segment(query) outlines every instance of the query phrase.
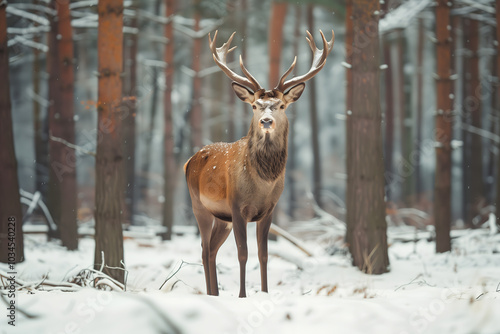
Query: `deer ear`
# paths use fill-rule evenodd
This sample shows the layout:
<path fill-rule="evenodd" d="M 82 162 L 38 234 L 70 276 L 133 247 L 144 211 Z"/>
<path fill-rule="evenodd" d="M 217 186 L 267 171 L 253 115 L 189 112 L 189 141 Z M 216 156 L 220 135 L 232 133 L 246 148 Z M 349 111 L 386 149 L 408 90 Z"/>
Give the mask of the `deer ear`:
<path fill-rule="evenodd" d="M 232 86 L 232 87 L 234 91 L 238 97 L 240 99 L 244 102 L 251 104 L 253 103 L 255 99 L 254 97 L 254 93 L 245 87 L 233 81 Z"/>
<path fill-rule="evenodd" d="M 284 98 L 287 105 L 292 103 L 298 100 L 303 92 L 305 88 L 305 83 L 301 83 L 294 86 L 284 94 Z"/>

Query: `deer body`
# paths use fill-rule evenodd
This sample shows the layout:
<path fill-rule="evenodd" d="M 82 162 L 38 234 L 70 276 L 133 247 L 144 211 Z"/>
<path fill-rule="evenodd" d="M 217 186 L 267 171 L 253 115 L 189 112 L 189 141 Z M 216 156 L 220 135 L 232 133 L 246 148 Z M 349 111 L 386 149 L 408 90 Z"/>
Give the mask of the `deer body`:
<path fill-rule="evenodd" d="M 220 48 L 215 48 L 216 33 L 210 44 L 216 62 L 227 75 L 234 80 L 232 86 L 237 96 L 243 101 L 252 105 L 254 113 L 248 135 L 233 143 L 217 143 L 206 146 L 190 158 L 184 167 L 194 213 L 199 226 L 202 243 L 202 256 L 208 295 L 218 295 L 218 289 L 215 258 L 218 250 L 233 228 L 236 241 L 240 268 L 240 297 L 246 297 L 245 282 L 245 268 L 248 255 L 246 231 L 248 222 L 257 222 L 258 251 L 261 273 L 261 290 L 267 292 L 267 262 L 268 258 L 267 239 L 274 209 L 284 188 L 285 169 L 287 157 L 288 133 L 288 120 L 284 110 L 300 97 L 305 87 L 304 82 L 317 73 L 322 68 L 334 41 L 327 43 L 322 33 L 325 51 L 316 49 L 314 43 L 309 39 L 311 48 L 317 56 L 308 74 L 285 82 L 284 80 L 295 64 L 283 75 L 278 86 L 272 90 L 264 90 L 248 72 L 239 59 L 241 67 L 247 78 L 242 77 L 229 70 L 225 64 L 225 57 L 229 51 L 229 45 L 234 35 Z"/>

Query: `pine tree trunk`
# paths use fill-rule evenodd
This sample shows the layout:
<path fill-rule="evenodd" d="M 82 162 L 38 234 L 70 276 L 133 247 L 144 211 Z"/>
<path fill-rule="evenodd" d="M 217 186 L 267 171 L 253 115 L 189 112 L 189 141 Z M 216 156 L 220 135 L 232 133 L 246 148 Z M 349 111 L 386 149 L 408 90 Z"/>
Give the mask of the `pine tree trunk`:
<path fill-rule="evenodd" d="M 163 225 L 167 230 L 162 236 L 163 241 L 172 239 L 172 231 L 174 219 L 174 200 L 176 184 L 176 164 L 174 150 L 175 145 L 174 140 L 173 122 L 172 113 L 172 92 L 175 66 L 174 63 L 174 40 L 173 21 L 170 21 L 165 27 L 165 37 L 169 40 L 165 48 L 165 62 L 167 65 L 165 72 L 165 83 L 166 87 L 164 93 L 164 194 L 165 200 L 163 206 Z M 166 9 L 165 16 L 170 18 L 175 12 L 175 0 L 165 0 Z"/>
<path fill-rule="evenodd" d="M 59 76 L 58 85 L 60 100 L 60 105 L 56 107 L 59 114 L 54 121 L 57 123 L 58 135 L 54 135 L 61 138 L 69 143 L 75 143 L 74 106 L 74 57 L 70 10 L 68 1 L 58 1 L 56 6 L 58 15 L 58 64 L 59 68 L 58 72 Z M 69 250 L 74 250 L 78 248 L 77 213 L 77 201 L 76 196 L 77 192 L 76 175 L 76 155 L 74 149 L 60 143 L 58 147 L 59 154 L 52 161 L 52 168 L 55 168 L 58 178 L 60 190 L 60 220 L 59 225 L 61 236 L 62 245 Z"/>
<path fill-rule="evenodd" d="M 0 4 L 0 79 L 0 123 L 0 164 L 0 262 L 6 263 L 19 262 L 24 261 L 24 252 L 22 222 L 22 213 L 19 192 L 19 187 L 17 169 L 17 162 L 15 154 L 11 104 L 10 96 L 9 77 L 9 64 L 7 40 L 7 34 L 6 1 Z"/>
<path fill-rule="evenodd" d="M 477 20 L 467 19 L 464 22 L 464 30 L 466 34 L 465 41 L 465 48 L 467 52 L 465 60 L 465 80 L 464 84 L 465 88 L 464 103 L 465 111 L 470 117 L 470 125 L 478 129 L 482 129 L 481 118 L 481 88 L 479 74 L 479 24 Z M 467 224 L 473 225 L 473 219 L 479 212 L 479 208 L 484 197 L 482 141 L 482 137 L 475 133 L 469 133 L 470 143 L 470 159 L 467 159 L 467 174 L 468 204 L 467 202 L 468 211 L 466 219 Z"/>
<path fill-rule="evenodd" d="M 289 142 L 287 168 L 287 185 L 290 193 L 288 209 L 288 214 L 292 219 L 295 217 L 296 193 L 295 177 L 296 163 L 296 153 L 295 140 L 296 132 L 295 128 L 297 111 L 296 104 L 292 104 L 289 109 Z M 293 45 L 293 54 L 296 55 L 299 53 L 299 46 L 298 42 L 300 39 L 300 30 L 302 11 L 301 6 L 297 5 L 295 7 L 295 21 Z M 297 69 L 294 67 L 293 75 L 297 75 Z"/>
<path fill-rule="evenodd" d="M 450 232 L 451 218 L 451 148 L 452 132 L 453 100 L 449 97 L 452 92 L 451 69 L 451 40 L 450 31 L 447 27 L 451 25 L 450 18 L 450 8 L 448 5 L 449 0 L 439 0 L 436 9 L 436 37 L 438 41 L 436 46 L 437 72 L 436 86 L 437 94 L 437 106 L 435 139 L 438 144 L 436 147 L 436 164 L 434 198 L 434 214 L 436 237 L 436 252 L 446 252 L 451 250 Z"/>
<path fill-rule="evenodd" d="M 64 147 L 62 143 L 50 139 L 51 136 L 61 138 L 60 121 L 59 123 L 61 101 L 60 92 L 58 83 L 60 75 L 59 71 L 58 60 L 59 59 L 57 46 L 58 24 L 55 16 L 50 16 L 50 30 L 47 36 L 48 46 L 46 65 L 49 76 L 48 83 L 48 99 L 50 103 L 48 109 L 48 127 L 49 139 L 48 143 L 49 159 L 48 205 L 52 217 L 58 228 L 57 235 L 49 235 L 49 239 L 53 237 L 60 238 L 61 204 L 60 200 L 61 196 L 60 181 L 61 175 L 65 170 L 65 165 L 60 163 L 62 155 L 61 151 Z M 52 0 L 50 4 L 51 9 L 56 10 L 56 1 Z"/>
<path fill-rule="evenodd" d="M 496 211 L 497 225 L 500 225 L 500 154 L 497 154 L 497 163 L 496 167 L 497 171 L 496 176 L 496 192 L 495 203 Z M 497 51 L 496 55 L 497 67 L 497 72 L 500 73 L 500 11 L 500 0 L 496 0 L 496 21 Z M 499 78 L 497 74 L 497 80 L 496 93 L 497 97 L 496 113 L 499 120 L 500 118 L 500 82 L 498 82 Z M 498 152 L 500 152 L 500 144 L 498 144 L 497 147 L 499 149 Z"/>
<path fill-rule="evenodd" d="M 345 150 L 346 156 L 346 168 L 347 180 L 353 177 L 351 172 L 351 168 L 353 161 L 353 148 L 351 144 L 355 141 L 353 138 L 354 134 L 352 130 L 352 121 L 351 114 L 352 116 L 353 78 L 352 67 L 346 69 L 346 106 L 345 111 L 346 121 L 346 146 Z M 352 66 L 354 47 L 354 39 L 353 12 L 353 0 L 346 0 L 345 41 L 345 46 L 346 52 L 345 59 L 346 63 Z M 348 228 L 346 231 L 345 239 L 348 244 L 353 239 L 352 230 Z M 347 201 L 348 190 L 346 186 L 346 199 Z"/>
<path fill-rule="evenodd" d="M 273 87 L 278 83 L 280 76 L 280 64 L 283 41 L 283 29 L 287 8 L 287 2 L 279 2 L 273 1 L 271 11 L 269 26 L 269 33 L 268 38 L 269 48 L 269 87 Z"/>
<path fill-rule="evenodd" d="M 418 23 L 417 53 L 416 84 L 416 144 L 414 148 L 415 162 L 415 190 L 417 203 L 419 202 L 423 192 L 421 172 L 421 167 L 420 146 L 422 142 L 422 127 L 423 105 L 423 70 L 424 42 L 424 22 L 422 18 L 418 18 Z"/>
<path fill-rule="evenodd" d="M 140 189 L 140 199 L 143 199 L 146 195 L 149 184 L 149 175 L 150 167 L 153 157 L 152 144 L 156 120 L 157 109 L 158 93 L 159 88 L 158 85 L 158 74 L 159 70 L 155 67 L 151 67 L 152 73 L 151 81 L 152 93 L 150 108 L 148 129 L 146 134 L 146 142 L 140 170 L 142 174 Z M 159 16 L 161 4 L 164 0 L 155 0 L 155 15 Z M 160 58 L 159 47 L 154 47 L 156 59 Z"/>
<path fill-rule="evenodd" d="M 378 20 L 374 19 L 373 13 L 380 10 L 378 0 L 354 0 L 352 9 L 354 37 L 356 51 L 352 55 L 352 112 L 350 116 L 350 141 L 347 145 L 348 155 L 351 160 L 347 165 L 348 169 L 347 192 L 347 241 L 353 260 L 353 264 L 363 271 L 370 274 L 380 274 L 388 271 L 389 262 L 387 250 L 384 192 L 384 172 L 379 85 L 379 43 Z M 357 45 L 356 41 L 363 41 L 363 45 Z"/>
<path fill-rule="evenodd" d="M 34 98 L 33 101 L 33 124 L 34 138 L 35 160 L 35 190 L 40 192 L 42 199 L 45 203 L 47 199 L 48 169 L 48 134 L 44 132 L 44 120 L 47 121 L 47 117 L 43 117 L 41 106 L 38 100 Z M 33 52 L 33 93 L 38 96 L 40 95 L 40 79 L 41 63 L 40 50 L 34 47 Z M 40 36 L 34 36 L 33 41 L 40 43 Z M 33 3 L 37 6 L 39 4 L 38 0 L 34 0 Z M 38 10 L 34 12 L 38 15 Z M 37 22 L 33 24 L 37 27 Z"/>
<path fill-rule="evenodd" d="M 135 176 L 135 161 L 136 127 L 137 99 L 136 95 L 137 87 L 137 60 L 138 38 L 138 34 L 131 34 L 124 37 L 124 44 L 123 48 L 124 56 L 124 73 L 122 89 L 123 99 L 122 133 L 123 141 L 124 171 L 124 199 L 123 222 L 133 224 L 133 217 L 135 210 L 135 187 L 136 183 Z M 136 0 L 129 9 L 134 10 L 136 14 L 131 18 L 130 25 L 131 28 L 138 28 L 138 1 Z"/>
<path fill-rule="evenodd" d="M 404 45 L 405 41 L 404 34 L 404 30 L 401 29 L 396 31 L 396 38 L 397 60 L 395 90 L 396 104 L 397 112 L 399 116 L 401 140 L 401 154 L 402 160 L 400 164 L 400 168 L 403 172 L 402 176 L 401 191 L 401 200 L 405 206 L 410 206 L 410 197 L 414 194 L 413 179 L 414 173 L 413 166 L 410 162 L 410 156 L 412 149 L 411 120 L 411 109 L 406 106 L 405 89 L 404 62 Z"/>
<path fill-rule="evenodd" d="M 321 195 L 322 179 L 321 159 L 319 138 L 320 136 L 320 131 L 318 121 L 318 116 L 316 98 L 317 98 L 316 79 L 314 78 L 308 82 L 309 96 L 309 111 L 311 126 L 311 135 L 313 159 L 313 194 L 318 206 L 323 207 Z M 314 24 L 313 5 L 308 5 L 307 12 L 308 27 L 310 32 L 314 32 Z"/>
<path fill-rule="evenodd" d="M 203 112 L 201 102 L 202 79 L 198 74 L 201 69 L 200 55 L 202 54 L 202 40 L 196 37 L 193 41 L 193 47 L 192 54 L 193 58 L 192 63 L 192 70 L 194 71 L 195 75 L 193 79 L 193 90 L 192 95 L 193 95 L 191 115 L 191 154 L 193 154 L 203 146 Z M 200 31 L 201 10 L 200 5 L 201 0 L 194 0 L 195 13 L 194 14 L 194 31 Z"/>
<path fill-rule="evenodd" d="M 104 262 L 106 266 L 103 271 L 120 282 L 124 282 L 124 271 L 119 269 L 112 269 L 108 267 L 123 268 L 123 245 L 121 204 L 123 185 L 123 159 L 121 137 L 121 105 L 122 83 L 121 75 L 123 68 L 122 50 L 123 46 L 123 0 L 99 0 L 98 5 L 98 70 L 99 74 L 98 87 L 98 131 L 96 161 L 96 183 L 95 239 L 96 245 L 94 263 L 95 268 L 99 269 Z"/>
<path fill-rule="evenodd" d="M 238 27 L 242 34 L 243 38 L 241 42 L 241 56 L 245 64 L 247 64 L 247 57 L 246 59 L 247 51 L 247 11 L 248 9 L 247 0 L 240 0 L 241 2 L 240 6 L 241 10 L 244 14 L 244 18 L 240 20 Z M 240 123 L 242 124 L 241 131 L 242 134 L 246 134 L 250 126 L 250 122 L 251 118 L 250 109 L 245 107 L 245 105 L 240 103 L 239 105 L 241 106 L 243 115 L 243 121 Z"/>
<path fill-rule="evenodd" d="M 384 132 L 384 155 L 385 181 L 387 186 L 386 191 L 386 195 L 389 201 L 395 200 L 392 192 L 395 188 L 395 185 L 399 183 L 399 178 L 395 175 L 393 170 L 394 142 L 394 110 L 393 77 L 391 49 L 392 45 L 389 34 L 385 34 L 383 43 L 384 51 L 384 63 L 388 66 L 384 72 L 384 96 L 385 100 L 384 125 L 385 123 Z"/>

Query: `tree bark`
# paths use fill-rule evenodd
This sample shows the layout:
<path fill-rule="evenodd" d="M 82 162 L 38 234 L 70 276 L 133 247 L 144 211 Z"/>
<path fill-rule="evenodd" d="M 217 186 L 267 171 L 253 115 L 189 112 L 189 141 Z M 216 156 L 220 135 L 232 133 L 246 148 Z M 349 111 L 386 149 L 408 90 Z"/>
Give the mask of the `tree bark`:
<path fill-rule="evenodd" d="M 345 50 L 346 48 L 345 60 L 347 64 L 351 65 L 351 68 L 346 68 L 346 105 L 345 112 L 346 122 L 345 120 L 346 128 L 346 146 L 345 150 L 346 154 L 346 172 L 348 179 L 352 176 L 350 171 L 353 161 L 353 148 L 351 144 L 355 141 L 353 138 L 354 134 L 352 130 L 352 117 L 351 119 L 353 104 L 352 105 L 353 89 L 353 76 L 352 65 L 354 49 L 354 36 L 353 13 L 353 0 L 346 0 L 345 41 Z M 345 239 L 348 244 L 353 238 L 352 229 L 347 228 Z M 347 200 L 348 190 L 346 186 L 346 198 Z"/>
<path fill-rule="evenodd" d="M 280 76 L 280 64 L 283 41 L 283 29 L 287 8 L 287 2 L 279 2 L 273 1 L 271 11 L 269 26 L 269 33 L 268 38 L 269 48 L 269 87 L 274 87 L 278 83 Z"/>
<path fill-rule="evenodd" d="M 9 77 L 9 64 L 7 40 L 7 34 L 6 1 L 0 4 L 0 79 L 0 123 L 0 164 L 0 262 L 6 263 L 19 262 L 24 261 L 24 252 L 22 222 L 22 214 L 19 191 L 19 187 L 17 169 L 17 162 L 15 154 L 11 104 L 10 96 Z M 14 257 L 8 253 L 14 253 Z"/>
<path fill-rule="evenodd" d="M 122 89 L 123 99 L 122 131 L 123 141 L 124 171 L 124 199 L 123 222 L 133 224 L 133 216 L 135 212 L 135 188 L 136 184 L 135 175 L 135 166 L 136 154 L 135 150 L 136 138 L 136 125 L 137 101 L 136 90 L 137 92 L 137 64 L 138 34 L 131 34 L 124 37 L 124 44 L 123 48 L 124 56 L 124 73 Z M 130 9 L 136 11 L 130 22 L 130 27 L 134 28 L 138 28 L 138 0 L 132 2 Z"/>
<path fill-rule="evenodd" d="M 387 186 L 386 191 L 387 200 L 391 201 L 395 200 L 392 191 L 399 179 L 394 173 L 393 169 L 394 143 L 394 114 L 393 73 L 392 66 L 391 45 L 392 43 L 390 39 L 389 34 L 385 34 L 383 43 L 384 51 L 384 62 L 387 66 L 387 68 L 384 72 L 384 90 L 385 106 L 384 121 L 385 125 L 384 132 L 384 156 L 385 174 L 386 176 L 385 181 Z"/>
<path fill-rule="evenodd" d="M 481 118 L 481 88 L 479 74 L 479 21 L 465 18 L 464 22 L 465 48 L 467 51 L 465 59 L 465 79 L 464 86 L 465 90 L 464 101 L 465 113 L 470 116 L 470 125 L 478 129 L 482 129 Z M 466 223 L 473 227 L 473 219 L 479 212 L 479 208 L 484 198 L 483 165 L 482 161 L 483 157 L 482 152 L 482 137 L 474 133 L 469 133 L 470 143 L 470 157 L 466 166 L 467 180 L 466 186 L 468 190 L 468 197 Z"/>
<path fill-rule="evenodd" d="M 413 166 L 410 162 L 410 156 L 412 148 L 411 121 L 411 108 L 407 107 L 406 100 L 404 66 L 404 45 L 405 41 L 404 34 L 404 30 L 398 29 L 396 32 L 397 66 L 396 70 L 395 95 L 395 102 L 400 124 L 399 123 L 401 138 L 401 154 L 402 160 L 400 163 L 400 169 L 404 171 L 401 181 L 401 199 L 404 205 L 409 206 L 411 197 L 414 193 L 413 181 L 414 173 Z"/>
<path fill-rule="evenodd" d="M 436 35 L 437 41 L 436 48 L 437 70 L 436 88 L 437 92 L 437 101 L 436 126 L 435 139 L 437 143 L 436 148 L 436 163 L 434 197 L 434 214 L 436 237 L 436 252 L 446 252 L 451 250 L 450 230 L 451 222 L 451 146 L 452 134 L 453 100 L 449 97 L 452 93 L 452 82 L 450 78 L 452 73 L 451 64 L 452 47 L 451 40 L 451 31 L 447 28 L 451 25 L 450 16 L 450 8 L 448 5 L 449 0 L 439 0 L 436 9 Z"/>
<path fill-rule="evenodd" d="M 34 138 L 35 160 L 35 190 L 40 192 L 42 200 L 45 202 L 47 201 L 47 192 L 49 163 L 48 156 L 48 133 L 44 133 L 44 128 L 47 121 L 47 113 L 43 113 L 39 102 L 34 97 L 33 102 L 33 122 Z M 33 93 L 36 95 L 40 95 L 40 75 L 41 67 L 40 50 L 34 47 L 33 52 Z M 34 36 L 33 41 L 40 43 L 40 36 Z M 34 0 L 35 5 L 39 4 L 39 0 Z M 38 15 L 38 10 L 34 12 Z M 33 23 L 36 27 L 37 23 Z"/>
<path fill-rule="evenodd" d="M 416 88 L 416 144 L 414 148 L 415 156 L 415 190 L 417 203 L 419 201 L 423 191 L 421 181 L 421 167 L 420 146 L 422 142 L 422 127 L 423 105 L 423 74 L 424 44 L 424 22 L 422 18 L 418 18 L 418 25 L 417 49 Z"/>
<path fill-rule="evenodd" d="M 296 132 L 295 128 L 297 111 L 296 108 L 296 104 L 292 104 L 289 109 L 289 127 L 290 131 L 289 136 L 289 142 L 287 168 L 288 181 L 287 184 L 290 195 L 289 199 L 288 214 L 292 219 L 295 217 L 296 193 L 295 174 L 297 156 L 296 152 L 295 141 Z M 299 53 L 299 46 L 298 42 L 300 39 L 300 26 L 302 13 L 301 6 L 297 5 L 295 7 L 295 24 L 294 29 L 293 50 L 293 54 L 296 55 Z M 297 75 L 297 69 L 294 68 L 292 75 Z"/>
<path fill-rule="evenodd" d="M 191 154 L 193 154 L 203 147 L 203 112 L 201 102 L 202 79 L 198 74 L 201 69 L 200 55 L 202 54 L 202 42 L 201 38 L 195 38 L 193 41 L 193 50 L 192 70 L 194 71 L 195 75 L 193 79 L 193 90 L 192 95 L 193 95 L 191 115 Z M 200 29 L 201 12 L 200 5 L 201 0 L 194 0 L 195 13 L 194 14 L 194 30 L 197 31 Z"/>
<path fill-rule="evenodd" d="M 319 207 L 323 207 L 323 204 L 321 196 L 322 178 L 321 158 L 319 136 L 320 138 L 320 131 L 318 123 L 318 116 L 316 98 L 317 98 L 316 79 L 312 78 L 309 82 L 309 111 L 311 126 L 311 136 L 313 159 L 313 195 Z M 314 24 L 313 5 L 308 5 L 307 12 L 307 19 L 310 33 L 314 31 Z"/>
<path fill-rule="evenodd" d="M 49 76 L 48 83 L 48 99 L 50 103 L 48 109 L 48 136 L 61 137 L 61 124 L 57 121 L 60 117 L 60 108 L 61 102 L 60 91 L 58 88 L 58 83 L 60 75 L 59 71 L 58 60 L 59 59 L 57 46 L 58 24 L 55 16 L 50 16 L 50 30 L 47 35 L 48 47 L 46 65 Z M 60 238 L 61 203 L 60 174 L 64 172 L 66 166 L 60 163 L 62 155 L 61 151 L 64 146 L 62 143 L 49 139 L 48 143 L 49 159 L 48 205 L 51 215 L 58 228 L 57 235 L 49 235 L 49 239 L 53 237 Z M 56 10 L 56 1 L 52 0 L 50 4 L 51 9 Z"/>
<path fill-rule="evenodd" d="M 347 164 L 348 170 L 347 191 L 347 241 L 353 260 L 353 264 L 363 271 L 370 274 L 380 274 L 388 271 L 389 263 L 387 248 L 384 193 L 384 172 L 379 85 L 379 42 L 378 19 L 374 19 L 373 13 L 380 10 L 378 0 L 354 0 L 352 9 L 354 38 L 354 51 L 352 55 L 352 111 L 350 117 L 350 141 L 347 145 L 348 157 L 353 159 Z"/>
<path fill-rule="evenodd" d="M 58 85 L 60 104 L 56 107 L 57 113 L 54 121 L 57 125 L 57 132 L 52 134 L 70 143 L 75 143 L 74 106 L 74 57 L 71 21 L 71 15 L 69 5 L 69 1 L 56 1 L 56 5 L 58 18 L 58 72 L 59 76 Z M 58 153 L 51 162 L 51 167 L 56 170 L 60 189 L 60 217 L 59 226 L 62 244 L 69 250 L 74 250 L 78 248 L 77 213 L 77 202 L 76 195 L 77 191 L 76 176 L 76 157 L 75 150 L 61 143 L 57 143 L 58 147 Z"/>
<path fill-rule="evenodd" d="M 497 163 L 496 167 L 497 171 L 496 178 L 496 194 L 495 201 L 496 213 L 497 225 L 500 225 L 500 154 L 497 154 Z M 497 51 L 496 57 L 497 67 L 497 73 L 499 73 L 500 71 L 500 19 L 500 0 L 496 0 L 496 21 Z M 496 88 L 497 102 L 496 108 L 497 118 L 500 119 L 500 83 L 498 82 L 499 78 L 497 74 L 497 84 Z M 500 144 L 497 145 L 498 152 L 500 152 Z"/>
<path fill-rule="evenodd" d="M 121 211 L 122 205 L 123 163 L 121 127 L 122 114 L 121 107 L 122 81 L 121 77 L 123 66 L 123 0 L 98 0 L 98 70 L 99 74 L 98 87 L 98 131 L 96 161 L 96 183 L 95 239 L 96 245 L 95 250 L 94 265 L 97 270 L 105 263 L 104 272 L 121 282 L 124 282 L 124 271 L 116 268 L 123 268 L 123 250 L 122 219 Z"/>
<path fill-rule="evenodd" d="M 158 75 L 159 69 L 153 66 L 151 67 L 152 73 L 151 81 L 152 93 L 150 108 L 149 123 L 146 135 L 146 143 L 142 163 L 140 170 L 142 171 L 140 195 L 141 199 L 145 197 L 149 184 L 149 171 L 153 155 L 152 152 L 152 144 L 156 120 L 157 109 L 158 91 Z M 159 16 L 161 4 L 164 0 L 155 0 L 155 15 Z M 160 54 L 159 47 L 155 46 L 154 51 L 157 60 L 160 58 Z"/>
<path fill-rule="evenodd" d="M 175 145 L 174 141 L 172 99 L 172 92 L 175 66 L 174 63 L 174 40 L 173 21 L 171 20 L 165 27 L 165 37 L 169 40 L 165 48 L 165 62 L 167 65 L 165 72 L 165 83 L 166 87 L 164 93 L 164 196 L 165 200 L 163 204 L 163 224 L 166 228 L 166 232 L 162 236 L 162 240 L 170 240 L 172 236 L 172 231 L 174 219 L 174 200 L 176 184 L 176 164 L 174 150 Z M 165 0 L 166 9 L 165 16 L 168 18 L 173 16 L 175 12 L 175 0 Z"/>

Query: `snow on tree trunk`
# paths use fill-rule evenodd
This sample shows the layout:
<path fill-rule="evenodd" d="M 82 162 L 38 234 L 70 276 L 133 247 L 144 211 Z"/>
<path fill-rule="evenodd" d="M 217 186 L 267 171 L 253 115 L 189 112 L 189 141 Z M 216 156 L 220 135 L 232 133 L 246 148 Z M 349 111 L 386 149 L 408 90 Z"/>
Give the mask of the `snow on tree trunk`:
<path fill-rule="evenodd" d="M 9 253 L 15 253 L 15 263 L 24 261 L 23 233 L 22 232 L 22 215 L 20 199 L 16 157 L 14 147 L 14 141 L 9 82 L 9 64 L 7 40 L 7 34 L 6 2 L 0 3 L 0 78 L 0 120 L 0 184 L 0 262 L 11 262 L 11 257 Z"/>
<path fill-rule="evenodd" d="M 379 42 L 378 17 L 372 14 L 380 10 L 378 0 L 353 0 L 352 16 L 354 39 L 352 58 L 352 108 L 349 116 L 350 128 L 347 146 L 349 160 L 347 167 L 348 176 L 346 193 L 347 205 L 347 241 L 353 260 L 353 264 L 361 270 L 370 274 L 380 274 L 388 271 L 389 261 L 387 251 L 387 245 L 384 192 L 384 172 L 382 138 L 381 126 L 379 66 Z"/>
<path fill-rule="evenodd" d="M 98 101 L 97 105 L 98 119 L 98 131 L 96 161 L 96 175 L 95 246 L 94 267 L 99 270 L 104 260 L 106 266 L 103 271 L 120 282 L 124 282 L 124 271 L 119 269 L 111 269 L 107 267 L 123 268 L 123 246 L 122 219 L 123 163 L 121 127 L 122 119 L 121 105 L 123 58 L 123 0 L 98 0 L 98 70 L 99 74 L 98 85 Z"/>

